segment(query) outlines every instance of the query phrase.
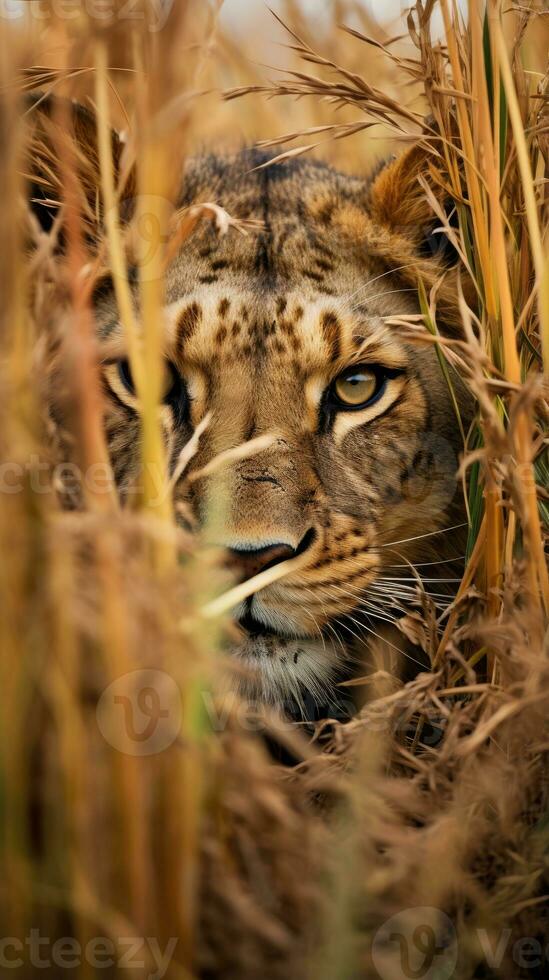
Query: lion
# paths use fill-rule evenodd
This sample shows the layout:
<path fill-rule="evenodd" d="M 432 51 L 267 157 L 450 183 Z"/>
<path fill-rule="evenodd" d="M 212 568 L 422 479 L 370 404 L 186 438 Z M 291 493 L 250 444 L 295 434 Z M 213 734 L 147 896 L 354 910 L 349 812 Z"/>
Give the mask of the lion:
<path fill-rule="evenodd" d="M 236 454 L 223 471 L 223 505 L 216 521 L 216 540 L 237 582 L 281 566 L 266 584 L 239 602 L 231 613 L 240 630 L 230 652 L 246 670 L 245 689 L 274 704 L 298 703 L 306 713 L 333 707 L 338 681 L 364 669 L 365 657 L 377 640 L 418 670 L 429 662 L 399 626 L 422 595 L 434 608 L 448 600 L 463 551 L 464 504 L 457 480 L 462 434 L 471 407 L 460 378 L 443 372 L 435 343 L 418 343 L 404 321 L 419 314 L 418 286 L 436 296 L 439 330 L 452 337 L 458 328 L 456 256 L 429 203 L 425 180 L 440 201 L 442 182 L 433 181 L 428 155 L 421 142 L 378 166 L 372 175 L 348 175 L 314 159 L 297 158 L 272 166 L 268 154 L 251 148 L 225 154 L 206 153 L 188 161 L 182 173 L 177 208 L 213 201 L 237 219 L 258 225 L 253 233 L 220 235 L 211 223 L 200 223 L 167 267 L 162 325 L 162 423 L 170 475 L 174 474 L 185 446 L 202 425 L 197 450 L 172 490 L 175 518 L 189 531 L 199 534 L 216 502 L 219 481 L 207 465 L 224 453 L 265 436 L 263 449 L 248 455 Z M 141 469 L 139 403 L 112 283 L 105 281 L 93 299 L 103 391 L 105 435 L 121 500 L 128 500 Z M 31 116 L 35 136 L 29 171 L 33 212 L 46 231 L 59 220 L 58 207 L 45 186 L 55 164 L 43 154 L 54 124 L 51 98 L 40 100 Z M 81 178 L 87 189 L 91 219 L 102 223 L 95 117 L 89 109 L 71 106 Z M 113 160 L 118 174 L 123 143 L 112 133 Z M 120 212 L 131 211 L 130 190 Z M 138 290 L 129 271 L 138 313 Z"/>

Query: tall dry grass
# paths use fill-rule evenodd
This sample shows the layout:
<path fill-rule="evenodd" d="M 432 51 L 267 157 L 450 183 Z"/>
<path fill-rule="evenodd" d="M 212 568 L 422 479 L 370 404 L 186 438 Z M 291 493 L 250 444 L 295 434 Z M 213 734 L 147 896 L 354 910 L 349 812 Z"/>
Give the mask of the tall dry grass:
<path fill-rule="evenodd" d="M 3 491 L 0 495 L 2 700 L 0 754 L 2 833 L 2 970 L 19 969 L 20 975 L 124 975 L 123 957 L 144 961 L 133 976 L 158 976 L 158 950 L 166 951 L 166 976 L 302 978 L 546 976 L 549 822 L 547 815 L 547 614 L 549 587 L 543 547 L 547 508 L 547 374 L 549 367 L 547 16 L 540 4 L 469 3 L 467 23 L 449 0 L 415 4 L 395 41 L 354 2 L 334 2 L 331 20 L 308 19 L 293 0 L 284 5 L 291 49 L 280 54 L 285 72 L 270 83 L 258 63 L 256 38 L 237 42 L 219 22 L 220 4 L 174 4 L 165 28 L 156 30 L 159 7 L 112 5 L 111 16 L 96 16 L 90 3 L 69 17 L 53 4 L 0 23 L 2 240 L 0 255 L 2 342 L 0 399 Z M 446 341 L 437 328 L 437 290 L 417 285 L 421 318 L 401 318 L 398 327 L 419 343 L 435 343 L 450 386 L 457 370 L 479 408 L 465 442 L 461 471 L 469 518 L 467 564 L 455 601 L 439 619 L 414 623 L 433 669 L 406 685 L 381 673 L 370 679 L 368 704 L 355 719 L 325 726 L 320 744 L 275 716 L 219 695 L 216 678 L 224 671 L 223 618 L 204 615 L 229 584 L 216 568 L 216 550 L 177 531 L 168 493 L 165 455 L 157 414 L 160 362 L 159 332 L 166 251 L 181 247 L 204 212 L 175 212 L 179 163 L 206 138 L 230 145 L 243 137 L 281 143 L 279 153 L 322 141 L 314 151 L 356 173 L 414 137 L 428 150 L 458 219 L 450 222 L 431 194 L 433 208 L 475 287 L 473 306 L 460 295 L 462 337 Z M 55 147 L 50 194 L 65 205 L 65 251 L 31 222 L 24 206 L 29 119 L 20 95 L 35 88 L 91 98 L 98 111 L 102 240 L 90 251 L 75 148 L 67 138 Z M 122 509 L 108 474 L 91 304 L 94 283 L 110 269 L 142 404 L 141 447 L 145 477 L 135 506 Z M 141 719 L 159 727 L 149 755 L 118 721 L 121 709 L 142 690 L 148 677 Z M 144 216 L 152 232 L 133 238 L 121 227 L 118 204 L 131 161 L 137 161 L 135 229 Z M 66 409 L 64 426 L 47 415 L 46 366 L 54 360 L 57 391 Z M 119 175 L 110 171 L 109 122 L 128 131 Z M 141 270 L 139 323 L 129 296 L 126 265 L 131 250 Z M 257 729 L 302 761 L 292 769 L 275 764 Z M 69 453 L 83 473 L 102 477 L 77 484 L 56 464 Z M 436 13 L 444 28 L 439 42 L 430 26 Z M 248 95 L 223 103 L 219 89 Z"/>

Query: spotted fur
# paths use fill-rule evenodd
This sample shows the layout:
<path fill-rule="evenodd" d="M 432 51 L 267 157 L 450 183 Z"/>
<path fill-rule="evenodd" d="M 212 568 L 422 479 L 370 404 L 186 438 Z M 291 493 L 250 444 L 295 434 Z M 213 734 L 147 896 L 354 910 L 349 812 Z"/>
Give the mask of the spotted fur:
<path fill-rule="evenodd" d="M 302 567 L 256 594 L 234 612 L 257 624 L 232 651 L 252 669 L 250 689 L 273 701 L 324 697 L 363 643 L 400 614 L 404 593 L 412 595 L 413 565 L 421 575 L 431 562 L 460 555 L 459 541 L 444 530 L 463 521 L 456 479 L 460 441 L 453 403 L 433 346 L 412 344 L 390 320 L 398 314 L 418 313 L 417 284 L 419 277 L 428 291 L 438 280 L 439 309 L 449 331 L 456 322 L 455 274 L 445 270 L 443 255 L 426 258 L 422 244 L 434 222 L 418 177 L 424 164 L 417 150 L 383 167 L 372 181 L 339 173 L 320 163 L 300 159 L 278 166 L 265 166 L 266 157 L 248 150 L 234 156 L 205 156 L 191 161 L 183 178 L 180 205 L 213 200 L 238 218 L 261 220 L 263 230 L 244 236 L 232 231 L 222 238 L 210 223 L 201 223 L 168 270 L 162 333 L 165 357 L 173 365 L 179 382 L 177 403 L 168 404 L 163 413 L 170 470 L 174 472 L 180 453 L 208 412 L 211 419 L 189 468 L 175 486 L 174 499 L 179 520 L 199 529 L 217 506 L 218 543 L 232 550 L 259 549 L 276 543 L 297 550 L 305 548 Z M 107 294 L 98 302 L 97 321 L 103 360 L 111 365 L 106 376 L 106 430 L 118 482 L 124 494 L 139 472 L 136 401 L 112 375 L 113 362 L 127 355 L 113 297 Z M 388 373 L 383 394 L 372 406 L 356 411 L 336 411 L 326 393 L 339 373 L 354 363 L 380 366 Z M 269 448 L 223 469 L 224 505 L 220 510 L 215 476 L 191 479 L 219 454 L 264 434 L 275 437 Z"/>

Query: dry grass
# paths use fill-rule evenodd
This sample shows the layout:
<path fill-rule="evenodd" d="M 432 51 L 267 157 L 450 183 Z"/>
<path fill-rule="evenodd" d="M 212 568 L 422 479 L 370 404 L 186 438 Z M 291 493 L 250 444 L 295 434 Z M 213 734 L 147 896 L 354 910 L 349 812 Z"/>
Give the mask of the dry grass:
<path fill-rule="evenodd" d="M 321 27 L 288 0 L 283 18 L 293 31 L 280 57 L 287 71 L 273 81 L 244 55 L 255 39 L 239 43 L 218 23 L 219 5 L 179 2 L 170 13 L 169 30 L 150 32 L 143 21 L 64 16 L 48 5 L 49 20 L 0 23 L 0 171 L 4 210 L 0 263 L 2 338 L 0 401 L 4 491 L 0 496 L 2 884 L 0 935 L 25 938 L 33 927 L 50 940 L 72 936 L 81 944 L 103 935 L 127 955 L 127 937 L 155 937 L 162 950 L 176 936 L 166 977 L 335 978 L 407 976 L 403 954 L 434 958 L 432 977 L 544 976 L 549 965 L 542 951 L 540 973 L 512 961 L 514 941 L 548 939 L 549 847 L 547 752 L 549 582 L 543 549 L 547 505 L 547 375 L 549 371 L 548 144 L 547 17 L 540 4 L 470 3 L 467 27 L 449 0 L 417 2 L 394 42 L 355 3 L 337 2 Z M 197 220 L 227 221 L 220 211 L 174 213 L 178 162 L 205 138 L 231 144 L 243 137 L 279 143 L 282 156 L 323 142 L 319 152 L 349 170 L 366 172 L 372 160 L 416 137 L 428 149 L 457 215 L 457 229 L 437 213 L 460 254 L 462 278 L 460 339 L 447 343 L 437 334 L 437 305 L 443 284 L 417 285 L 422 317 L 398 321 L 418 343 L 436 343 L 449 381 L 457 369 L 479 407 L 461 461 L 470 517 L 466 572 L 454 602 L 438 620 L 411 619 L 433 668 L 405 686 L 381 671 L 369 679 L 369 703 L 353 721 L 325 726 L 321 742 L 219 693 L 224 623 L 215 615 L 228 606 L 214 548 L 197 546 L 175 527 L 170 497 L 156 492 L 168 480 L 156 407 L 159 387 L 159 318 L 167 249 L 183 247 Z M 55 465 L 69 444 L 83 472 L 108 461 L 101 423 L 101 392 L 95 364 L 90 294 L 110 263 L 143 407 L 141 446 L 147 477 L 136 508 L 121 511 L 116 493 L 77 488 L 82 511 L 62 511 L 57 500 L 75 501 Z M 98 108 L 104 238 L 92 254 L 83 231 L 86 204 L 70 139 L 57 145 L 60 180 L 50 191 L 67 205 L 65 257 L 29 221 L 22 202 L 25 131 L 19 92 L 35 87 L 91 97 Z M 97 701 L 110 684 L 138 669 L 162 671 L 151 680 L 168 699 L 167 748 L 151 755 L 133 755 L 131 738 L 117 751 L 98 728 Z M 129 298 L 125 267 L 135 241 L 119 227 L 118 202 L 132 160 L 138 161 L 137 208 L 153 209 L 159 245 L 140 280 L 142 343 Z M 60 432 L 44 410 L 44 363 L 53 356 L 70 427 Z M 259 727 L 302 761 L 294 769 L 275 765 L 255 732 Z M 108 119 L 129 129 L 117 176 L 110 171 Z M 429 23 L 436 9 L 442 13 L 443 41 L 432 41 Z M 132 975 L 154 976 L 154 947 L 146 945 L 150 963 Z M 378 931 L 399 912 L 392 943 Z M 88 956 L 73 975 L 95 976 Z M 21 976 L 35 975 L 27 946 Z M 223 103 L 218 89 L 248 95 Z"/>

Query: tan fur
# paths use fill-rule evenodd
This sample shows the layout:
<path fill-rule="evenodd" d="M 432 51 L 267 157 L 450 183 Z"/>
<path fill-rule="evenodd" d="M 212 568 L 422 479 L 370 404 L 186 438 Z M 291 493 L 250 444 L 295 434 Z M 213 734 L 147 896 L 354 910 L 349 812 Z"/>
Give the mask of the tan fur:
<path fill-rule="evenodd" d="M 279 168 L 254 169 L 266 159 L 248 150 L 233 157 L 206 156 L 190 162 L 182 182 L 181 205 L 210 199 L 238 218 L 263 220 L 266 229 L 257 235 L 219 237 L 211 225 L 201 224 L 167 271 L 164 352 L 185 387 L 188 400 L 179 415 L 173 406 L 165 411 L 166 438 L 172 470 L 181 451 L 207 412 L 212 418 L 189 469 L 173 491 L 178 513 L 190 514 L 197 528 L 215 511 L 219 542 L 230 548 L 258 548 L 278 542 L 295 549 L 308 539 L 303 568 L 253 596 L 246 611 L 265 627 L 265 635 L 246 638 L 234 652 L 256 671 L 252 689 L 272 700 L 321 698 L 359 646 L 397 613 L 389 598 L 398 586 L 386 577 L 414 579 L 407 565 L 457 556 L 461 548 L 452 534 L 435 534 L 462 520 L 460 498 L 455 479 L 461 446 L 451 399 L 434 350 L 409 344 L 387 318 L 417 312 L 417 277 L 428 287 L 443 275 L 443 262 L 420 256 L 421 226 L 435 223 L 417 180 L 420 152 L 388 165 L 373 181 L 341 175 L 318 163 L 298 160 Z M 138 477 L 138 422 L 132 397 L 116 379 L 112 366 L 106 368 L 105 424 L 117 480 L 124 496 Z M 396 370 L 378 403 L 357 412 L 325 412 L 325 393 L 339 373 L 352 364 L 373 364 Z M 276 437 L 270 448 L 224 470 L 224 501 L 217 500 L 215 477 L 188 480 L 219 454 L 265 433 Z M 112 295 L 97 305 L 97 325 L 105 362 L 125 357 L 124 340 Z M 455 284 L 444 292 L 449 323 L 455 314 Z"/>

